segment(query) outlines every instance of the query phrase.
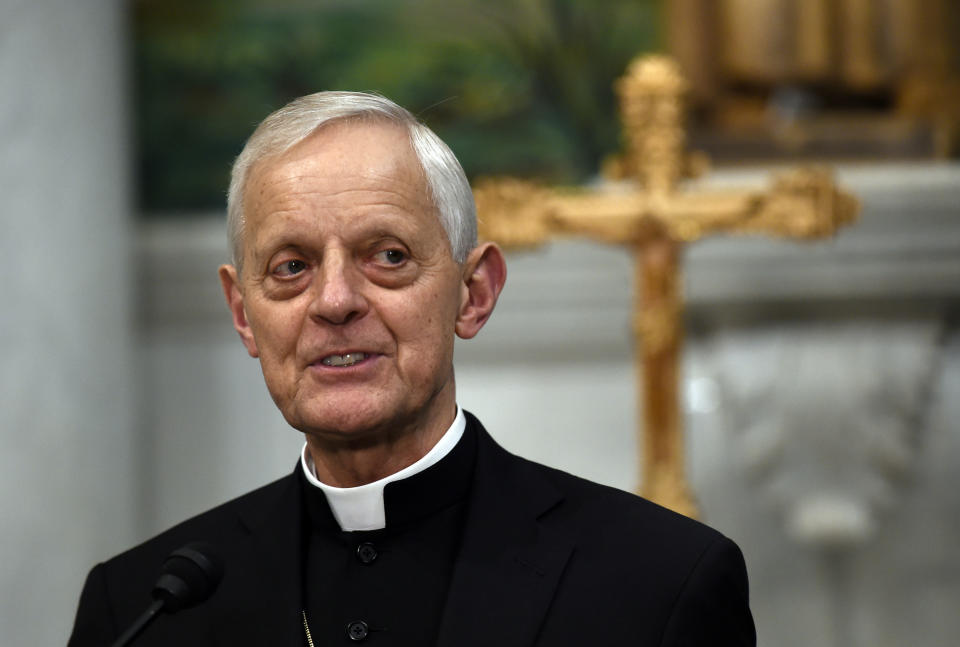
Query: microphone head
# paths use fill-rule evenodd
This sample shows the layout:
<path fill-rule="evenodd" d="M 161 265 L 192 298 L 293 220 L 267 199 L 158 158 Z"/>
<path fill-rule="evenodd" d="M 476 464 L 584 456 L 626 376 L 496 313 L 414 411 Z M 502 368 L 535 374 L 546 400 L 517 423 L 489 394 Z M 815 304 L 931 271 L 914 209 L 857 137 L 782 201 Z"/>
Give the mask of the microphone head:
<path fill-rule="evenodd" d="M 191 542 L 173 552 L 165 559 L 161 574 L 153 588 L 152 595 L 154 599 L 163 600 L 163 610 L 170 613 L 194 606 L 204 601 L 212 595 L 222 578 L 224 569 L 222 560 L 214 547 L 207 542 Z"/>

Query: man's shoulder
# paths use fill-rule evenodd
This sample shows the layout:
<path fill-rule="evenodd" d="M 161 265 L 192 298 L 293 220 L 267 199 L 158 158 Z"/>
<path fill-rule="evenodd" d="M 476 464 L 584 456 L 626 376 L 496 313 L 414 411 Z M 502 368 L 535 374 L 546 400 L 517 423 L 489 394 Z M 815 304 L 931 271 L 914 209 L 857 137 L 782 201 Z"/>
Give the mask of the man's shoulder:
<path fill-rule="evenodd" d="M 235 592 L 248 588 L 249 565 L 255 560 L 254 539 L 259 527 L 294 525 L 290 519 L 299 509 L 298 484 L 296 478 L 290 475 L 198 514 L 95 566 L 88 575 L 81 597 L 71 645 L 108 644 L 151 603 L 151 590 L 168 555 L 186 544 L 199 541 L 212 545 L 227 567 L 223 586 Z M 178 616 L 189 624 L 192 610 Z M 224 599 L 235 600 L 237 593 L 232 593 Z"/>
<path fill-rule="evenodd" d="M 677 539 L 692 547 L 704 547 L 723 536 L 718 531 L 700 522 L 673 511 L 635 494 L 613 487 L 605 485 L 520 457 L 514 457 L 524 465 L 523 469 L 539 474 L 562 494 L 563 502 L 552 512 L 562 518 L 565 522 L 582 528 L 588 537 L 631 536 L 643 535 L 646 541 L 676 545 Z"/>
<path fill-rule="evenodd" d="M 565 585 L 558 589 L 554 602 L 558 614 L 569 618 L 544 629 L 543 644 L 586 644 L 598 633 L 597 627 L 582 619 L 603 617 L 615 608 L 636 621 L 629 629 L 610 628 L 609 644 L 634 644 L 720 644 L 755 645 L 755 632 L 749 609 L 749 594 L 745 563 L 738 545 L 717 530 L 630 493 L 580 478 L 515 456 L 519 469 L 530 477 L 544 479 L 559 493 L 556 503 L 538 518 L 539 536 L 557 538 L 571 549 L 563 574 Z"/>
<path fill-rule="evenodd" d="M 535 499 L 536 505 L 523 508 L 535 512 L 536 532 L 531 535 L 544 552 L 569 555 L 562 572 L 564 585 L 558 589 L 553 604 L 568 621 L 558 621 L 544 636 L 543 644 L 587 644 L 597 629 L 582 619 L 602 617 L 613 609 L 645 619 L 626 632 L 611 628 L 610 644 L 622 644 L 629 633 L 634 643 L 671 644 L 704 644 L 711 631 L 720 636 L 739 636 L 737 643 L 720 638 L 722 644 L 754 644 L 746 571 L 742 553 L 734 542 L 715 529 L 628 492 L 594 482 L 499 450 L 494 450 L 497 486 L 502 501 L 511 508 Z M 689 626 L 704 628 L 688 635 Z"/>
<path fill-rule="evenodd" d="M 296 489 L 295 478 L 287 475 L 184 520 L 108 560 L 105 564 L 109 569 L 123 571 L 142 563 L 156 569 L 169 553 L 189 542 L 202 541 L 218 546 L 229 543 L 258 523 L 279 505 L 285 505 L 291 491 Z"/>
<path fill-rule="evenodd" d="M 512 488 L 519 491 L 538 483 L 551 491 L 555 504 L 539 518 L 541 523 L 561 529 L 566 535 L 576 535 L 579 545 L 594 545 L 600 548 L 610 548 L 623 542 L 643 546 L 669 554 L 698 554 L 714 543 L 726 539 L 721 533 L 702 523 L 661 506 L 633 493 L 598 483 L 511 453 L 500 446 L 472 414 L 467 420 L 476 425 L 490 451 L 482 452 L 490 457 L 489 463 L 511 466 L 506 473 L 496 475 L 509 481 L 516 480 L 510 485 L 502 485 L 502 491 Z"/>

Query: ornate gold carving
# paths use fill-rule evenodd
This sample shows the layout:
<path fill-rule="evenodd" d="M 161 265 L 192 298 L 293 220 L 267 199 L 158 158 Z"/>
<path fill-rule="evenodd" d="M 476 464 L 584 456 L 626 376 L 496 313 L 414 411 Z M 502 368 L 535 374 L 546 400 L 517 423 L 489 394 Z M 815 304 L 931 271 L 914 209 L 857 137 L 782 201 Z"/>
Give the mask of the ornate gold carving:
<path fill-rule="evenodd" d="M 557 235 L 575 235 L 631 247 L 635 255 L 635 296 L 633 324 L 637 340 L 636 361 L 640 376 L 638 392 L 643 422 L 640 436 L 644 483 L 640 491 L 652 500 L 694 517 L 697 508 L 684 478 L 684 451 L 678 391 L 679 354 L 682 343 L 682 301 L 679 263 L 683 245 L 715 232 L 767 233 L 801 240 L 829 236 L 856 218 L 858 200 L 837 188 L 828 170 L 811 168 L 797 170 L 777 177 L 769 191 L 676 193 L 677 182 L 695 168 L 706 169 L 706 157 L 688 155 L 684 150 L 683 97 L 688 87 L 671 60 L 661 57 L 647 57 L 636 60 L 617 83 L 628 148 L 623 155 L 605 164 L 605 171 L 626 180 L 597 191 L 552 190 L 515 179 L 483 180 L 475 189 L 482 237 L 513 248 L 537 246 Z"/>
<path fill-rule="evenodd" d="M 638 350 L 647 362 L 655 356 L 668 355 L 678 350 L 682 334 L 681 324 L 683 308 L 682 304 L 679 265 L 679 246 L 666 237 L 652 238 L 638 249 L 635 265 L 634 331 L 635 337 L 639 341 Z"/>
<path fill-rule="evenodd" d="M 842 227 L 855 221 L 860 204 L 855 197 L 838 189 L 828 168 L 809 167 L 793 170 L 776 176 L 769 191 L 688 194 L 676 197 L 663 211 L 663 223 L 673 239 L 684 242 L 692 242 L 712 233 L 728 232 L 767 234 L 798 239 L 814 239 L 832 236 Z"/>
<path fill-rule="evenodd" d="M 478 234 L 481 239 L 495 241 L 506 248 L 514 249 L 535 247 L 544 243 L 549 237 L 551 212 L 546 206 L 551 197 L 551 192 L 531 182 L 510 178 L 486 178 L 477 182 L 474 191 L 478 220 Z"/>
<path fill-rule="evenodd" d="M 766 233 L 790 238 L 805 239 L 814 239 L 832 236 L 842 227 L 855 221 L 859 210 L 859 201 L 854 197 L 837 189 L 829 169 L 819 168 L 801 168 L 776 177 L 769 193 L 759 196 L 756 201 L 760 208 L 756 212 L 745 214 L 740 230 L 753 233 Z"/>
<path fill-rule="evenodd" d="M 689 87 L 671 58 L 660 56 L 649 56 L 635 59 L 629 66 L 625 75 L 616 82 L 615 87 L 620 99 L 621 118 L 625 126 L 627 150 L 621 161 L 622 173 L 635 177 L 652 193 L 670 193 L 687 170 L 684 123 L 685 117 L 684 96 Z"/>

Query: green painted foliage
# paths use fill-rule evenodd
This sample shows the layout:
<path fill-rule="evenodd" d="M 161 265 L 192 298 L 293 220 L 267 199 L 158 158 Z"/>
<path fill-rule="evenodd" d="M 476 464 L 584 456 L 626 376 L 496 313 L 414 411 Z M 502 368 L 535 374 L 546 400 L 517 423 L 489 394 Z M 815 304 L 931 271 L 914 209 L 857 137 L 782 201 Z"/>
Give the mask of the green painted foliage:
<path fill-rule="evenodd" d="M 139 0 L 134 3 L 135 71 L 141 208 L 148 213 L 222 208 L 231 162 L 256 124 L 267 114 L 297 96 L 324 89 L 378 91 L 413 111 L 453 147 L 469 175 L 506 174 L 536 177 L 555 182 L 578 182 L 594 174 L 604 156 L 618 149 L 618 130 L 611 84 L 634 55 L 657 48 L 658 7 L 655 0 L 337 0 L 308 2 L 304 0 Z"/>

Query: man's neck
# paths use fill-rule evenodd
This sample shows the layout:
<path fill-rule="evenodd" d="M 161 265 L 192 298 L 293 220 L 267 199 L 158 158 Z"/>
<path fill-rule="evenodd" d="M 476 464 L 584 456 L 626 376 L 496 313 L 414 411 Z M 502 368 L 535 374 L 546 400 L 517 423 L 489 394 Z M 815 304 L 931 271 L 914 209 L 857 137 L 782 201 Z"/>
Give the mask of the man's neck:
<path fill-rule="evenodd" d="M 413 463 L 380 479 L 357 486 L 337 487 L 318 479 L 308 447 L 304 446 L 301 458 L 301 468 L 308 483 L 322 491 L 332 514 L 341 529 L 347 531 L 380 529 L 386 527 L 386 508 L 385 489 L 388 484 L 405 481 L 429 471 L 442 461 L 459 446 L 466 429 L 466 419 L 462 411 L 458 410 L 453 421 L 430 450 L 422 457 Z M 415 507 L 422 509 L 427 501 L 420 501 Z M 463 468 L 454 466 L 454 472 L 461 472 Z M 404 517 L 395 507 L 394 512 Z M 435 471 L 434 476 L 445 473 Z M 405 509 L 402 505 L 399 510 Z"/>
<path fill-rule="evenodd" d="M 374 442 L 332 441 L 312 435 L 306 435 L 307 448 L 313 463 L 313 470 L 317 479 L 323 483 L 334 487 L 343 488 L 355 487 L 377 481 L 400 471 L 420 460 L 434 447 L 452 423 L 458 410 L 454 404 L 450 413 L 438 421 L 399 431 L 393 430 L 384 431 L 376 435 Z"/>

